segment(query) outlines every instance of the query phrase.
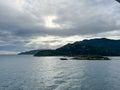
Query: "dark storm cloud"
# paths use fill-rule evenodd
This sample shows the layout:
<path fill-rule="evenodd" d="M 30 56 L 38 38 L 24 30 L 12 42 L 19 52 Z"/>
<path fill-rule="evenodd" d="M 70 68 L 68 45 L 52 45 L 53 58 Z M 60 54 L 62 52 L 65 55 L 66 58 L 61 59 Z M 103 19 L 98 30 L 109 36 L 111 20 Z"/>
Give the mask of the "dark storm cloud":
<path fill-rule="evenodd" d="M 60 46 L 63 42 L 65 38 L 78 36 L 82 39 L 89 36 L 91 37 L 100 34 L 102 38 L 104 35 L 100 33 L 105 33 L 110 34 L 107 32 L 113 32 L 115 31 L 119 33 L 120 27 L 120 15 L 119 17 L 120 11 L 120 5 L 114 0 L 62 0 L 33 0 L 15 0 L 17 1 L 11 0 L 4 0 L 6 1 L 1 0 L 0 3 L 0 49 L 1 51 L 4 45 L 4 50 L 10 50 L 9 47 L 14 47 L 14 51 L 20 50 L 29 49 L 29 46 L 33 48 L 37 46 L 37 48 L 41 48 L 45 45 L 41 44 L 41 43 L 45 43 L 46 47 L 44 48 Z M 55 40 L 55 38 L 52 38 L 52 40 L 49 39 L 49 37 L 53 37 L 57 37 L 58 41 Z M 43 40 L 43 37 L 47 39 L 44 41 L 40 39 L 42 38 Z M 65 42 L 70 42 L 67 38 Z M 76 40 L 72 38 L 71 42 Z M 36 42 L 35 41 L 35 39 L 39 39 Z M 61 43 L 57 43 L 61 41 L 63 41 Z M 114 34 L 113 38 L 116 35 Z"/>

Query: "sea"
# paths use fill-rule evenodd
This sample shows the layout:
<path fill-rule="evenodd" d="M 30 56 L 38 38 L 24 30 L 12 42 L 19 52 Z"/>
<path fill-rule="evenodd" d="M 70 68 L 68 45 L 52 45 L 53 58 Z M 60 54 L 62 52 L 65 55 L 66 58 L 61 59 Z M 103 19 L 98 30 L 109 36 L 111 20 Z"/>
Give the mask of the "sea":
<path fill-rule="evenodd" d="M 120 90 L 120 57 L 108 57 L 112 60 L 73 60 L 69 57 L 68 56 L 69 60 L 61 60 L 59 59 L 63 57 L 36 57 L 29 55 L 0 55 L 0 90 Z"/>

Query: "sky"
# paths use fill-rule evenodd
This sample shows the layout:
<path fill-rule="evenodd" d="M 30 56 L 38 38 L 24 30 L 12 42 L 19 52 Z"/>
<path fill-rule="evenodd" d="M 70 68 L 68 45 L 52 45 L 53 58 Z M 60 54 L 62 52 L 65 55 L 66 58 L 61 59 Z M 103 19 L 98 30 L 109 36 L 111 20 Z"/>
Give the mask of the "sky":
<path fill-rule="evenodd" d="M 54 49 L 62 46 L 68 43 L 72 43 L 76 41 L 80 41 L 84 39 L 99 38 L 101 38 L 120 39 L 120 4 L 114 0 L 0 0 L 0 54 L 17 53 L 22 51 L 26 51 L 36 49 Z"/>

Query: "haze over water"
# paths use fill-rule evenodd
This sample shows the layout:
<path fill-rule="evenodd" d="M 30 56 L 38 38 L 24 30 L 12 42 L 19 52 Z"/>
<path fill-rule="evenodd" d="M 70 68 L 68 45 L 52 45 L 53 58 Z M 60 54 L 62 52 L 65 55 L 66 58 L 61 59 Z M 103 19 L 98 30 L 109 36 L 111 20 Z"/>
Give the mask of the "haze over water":
<path fill-rule="evenodd" d="M 63 61 L 58 59 L 61 57 L 41 57 L 25 56 L 19 55 L 21 56 L 15 55 L 1 55 L 0 58 L 0 90 L 119 90 L 120 88 L 120 68 L 119 70 L 120 62 L 120 57 L 109 57 L 113 60 L 107 61 L 95 61 L 81 60 L 79 61 L 75 60 L 71 60 Z"/>

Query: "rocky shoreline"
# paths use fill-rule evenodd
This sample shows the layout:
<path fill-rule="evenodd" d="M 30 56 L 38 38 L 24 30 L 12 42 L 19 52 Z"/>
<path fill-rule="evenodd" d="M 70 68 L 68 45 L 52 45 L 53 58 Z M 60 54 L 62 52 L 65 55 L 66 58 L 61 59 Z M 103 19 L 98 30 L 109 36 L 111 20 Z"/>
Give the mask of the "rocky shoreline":
<path fill-rule="evenodd" d="M 109 60 L 111 59 L 105 56 L 95 55 L 81 55 L 79 56 L 73 56 L 70 60 Z M 69 60 L 68 58 L 60 58 L 60 60 Z"/>
<path fill-rule="evenodd" d="M 95 55 L 83 55 L 79 56 L 76 56 L 71 59 L 80 60 L 109 60 L 111 59 L 105 56 Z"/>

